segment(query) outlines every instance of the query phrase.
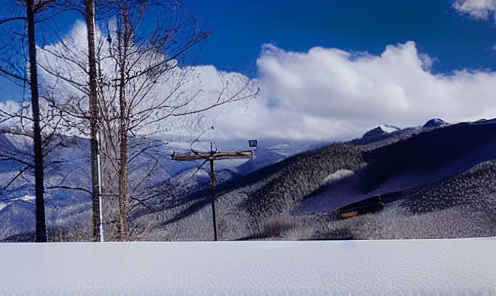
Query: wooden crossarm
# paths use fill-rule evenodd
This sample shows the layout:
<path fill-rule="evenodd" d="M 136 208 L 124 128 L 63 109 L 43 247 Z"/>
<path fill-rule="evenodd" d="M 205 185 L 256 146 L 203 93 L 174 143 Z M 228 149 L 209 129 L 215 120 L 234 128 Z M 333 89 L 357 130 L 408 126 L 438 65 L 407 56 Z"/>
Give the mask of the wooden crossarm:
<path fill-rule="evenodd" d="M 200 159 L 208 160 L 231 159 L 242 159 L 251 158 L 253 153 L 251 150 L 237 150 L 235 151 L 231 151 L 211 152 L 191 153 L 179 154 L 173 153 L 171 157 L 173 161 L 174 160 L 181 161 L 202 160 Z"/>

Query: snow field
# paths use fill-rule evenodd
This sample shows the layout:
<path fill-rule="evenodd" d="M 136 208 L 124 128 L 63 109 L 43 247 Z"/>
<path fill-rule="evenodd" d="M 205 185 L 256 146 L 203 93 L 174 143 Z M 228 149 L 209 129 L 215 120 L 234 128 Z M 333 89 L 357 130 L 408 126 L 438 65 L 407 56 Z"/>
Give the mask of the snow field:
<path fill-rule="evenodd" d="M 0 295 L 6 295 L 428 295 L 494 295 L 496 291 L 496 238 L 480 238 L 478 239 L 376 241 L 251 242 L 99 243 L 0 244 Z"/>

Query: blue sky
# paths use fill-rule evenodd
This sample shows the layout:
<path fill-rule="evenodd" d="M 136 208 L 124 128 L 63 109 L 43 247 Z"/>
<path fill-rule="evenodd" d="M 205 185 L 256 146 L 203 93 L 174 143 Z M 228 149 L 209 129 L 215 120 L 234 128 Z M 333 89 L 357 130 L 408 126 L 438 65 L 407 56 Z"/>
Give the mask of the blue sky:
<path fill-rule="evenodd" d="M 201 23 L 213 29 L 213 35 L 204 47 L 198 63 L 211 64 L 221 71 L 236 71 L 252 77 L 259 77 L 263 91 L 259 105 L 250 109 L 246 114 L 238 114 L 225 120 L 226 129 L 236 121 L 237 131 L 245 129 L 247 134 L 264 129 L 266 136 L 281 137 L 344 140 L 359 136 L 368 129 L 381 124 L 389 124 L 401 127 L 420 125 L 436 116 L 450 122 L 468 121 L 496 117 L 496 31 L 496 0 L 424 0 L 408 1 L 386 0 L 327 1 L 311 0 L 306 1 L 228 0 L 185 0 L 196 13 Z"/>
<path fill-rule="evenodd" d="M 254 77 L 257 73 L 256 60 L 260 54 L 262 43 L 272 43 L 285 50 L 304 52 L 315 46 L 380 54 L 387 45 L 414 41 L 419 49 L 435 59 L 432 72 L 449 72 L 455 69 L 469 68 L 496 70 L 496 32 L 494 18 L 486 20 L 478 20 L 455 9 L 452 0 L 420 0 L 412 1 L 380 0 L 376 1 L 364 0 L 347 1 L 297 0 L 278 1 L 256 0 L 188 0 L 184 2 L 194 10 L 201 23 L 213 30 L 213 34 L 204 48 L 198 62 L 202 64 L 212 64 L 222 70 L 239 71 Z"/>
<path fill-rule="evenodd" d="M 212 29 L 213 33 L 197 55 L 187 61 L 190 65 L 194 65 L 205 81 L 213 81 L 230 71 L 231 86 L 242 80 L 239 75 L 245 75 L 261 88 L 261 94 L 255 99 L 217 112 L 205 122 L 207 126 L 215 125 L 215 132 L 218 137 L 258 138 L 269 137 L 292 139 L 332 140 L 346 140 L 361 136 L 364 132 L 378 125 L 387 124 L 403 127 L 420 125 L 434 117 L 439 117 L 450 123 L 496 117 L 496 0 L 418 0 L 414 1 L 380 0 L 331 1 L 321 0 L 208 0 L 183 0 L 183 5 L 189 6 L 196 15 L 201 26 Z M 18 100 L 22 92 L 1 80 L 0 105 L 9 99 Z M 73 20 L 67 16 L 57 21 L 65 33 L 71 32 Z"/>

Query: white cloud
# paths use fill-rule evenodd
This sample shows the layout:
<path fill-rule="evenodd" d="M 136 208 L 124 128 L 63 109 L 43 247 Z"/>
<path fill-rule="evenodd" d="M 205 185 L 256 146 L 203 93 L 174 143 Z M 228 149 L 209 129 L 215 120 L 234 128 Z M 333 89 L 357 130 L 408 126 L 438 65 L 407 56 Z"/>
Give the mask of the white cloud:
<path fill-rule="evenodd" d="M 413 41 L 408 43 L 388 46 L 381 55 L 372 55 L 364 53 L 349 53 L 341 50 L 316 47 L 306 53 L 288 52 L 271 45 L 264 46 L 262 53 L 257 62 L 262 78 L 261 82 L 264 90 L 261 98 L 253 102 L 247 110 L 242 114 L 237 111 L 230 113 L 220 125 L 222 130 L 234 133 L 297 139 L 348 140 L 360 136 L 369 129 L 381 124 L 391 124 L 405 127 L 421 125 L 430 118 L 440 117 L 449 122 L 468 121 L 496 117 L 496 103 L 493 98 L 496 91 L 496 73 L 465 70 L 457 71 L 450 75 L 432 74 L 429 69 L 433 59 L 418 52 Z"/>
<path fill-rule="evenodd" d="M 213 103 L 221 96 L 225 99 L 234 94 L 249 82 L 249 87 L 243 94 L 252 93 L 256 85 L 260 85 L 262 92 L 258 98 L 238 102 L 207 111 L 199 116 L 169 117 L 166 121 L 146 126 L 141 132 L 145 134 L 156 133 L 171 136 L 195 137 L 212 125 L 216 130 L 205 134 L 205 138 L 237 138 L 242 139 L 272 137 L 291 139 L 304 139 L 332 141 L 354 139 L 377 125 L 390 124 L 402 127 L 420 125 L 431 118 L 440 117 L 449 122 L 469 121 L 496 117 L 496 103 L 493 98 L 496 91 L 496 72 L 460 70 L 449 75 L 432 73 L 430 69 L 433 59 L 427 55 L 418 52 L 413 41 L 402 44 L 388 45 L 380 56 L 357 52 L 350 53 L 339 49 L 316 47 L 305 53 L 285 51 L 272 45 L 265 45 L 257 62 L 261 78 L 257 80 L 250 80 L 241 74 L 218 71 L 214 66 L 178 67 L 162 85 L 151 91 L 145 104 L 164 97 L 177 82 L 184 82 L 177 93 L 177 100 L 189 100 L 193 95 L 195 99 L 184 111 L 201 108 Z M 49 54 L 46 50 L 58 51 L 65 48 L 60 44 L 55 44 L 40 50 L 40 65 L 50 65 L 57 71 L 82 84 L 86 83 L 85 75 L 74 64 L 62 61 Z M 73 50 L 70 59 L 85 61 L 85 30 L 81 23 L 76 23 L 73 31 L 66 36 L 65 46 L 71 46 Z M 55 79 L 44 71 L 40 71 L 45 85 L 51 85 L 57 88 L 57 100 L 63 100 L 74 95 L 85 97 L 81 92 L 61 81 Z M 2 110 L 11 110 L 13 106 L 1 104 Z M 136 109 L 147 108 L 144 104 Z M 114 69 L 110 65 L 104 69 Z M 81 107 L 85 108 L 83 98 Z"/>
<path fill-rule="evenodd" d="M 20 105 L 16 102 L 11 100 L 7 100 L 5 103 L 1 102 L 0 103 L 0 129 L 4 128 L 8 129 L 12 126 L 20 124 L 20 120 L 17 118 L 13 118 L 9 115 L 16 114 L 20 109 Z"/>
<path fill-rule="evenodd" d="M 142 135 L 162 135 L 171 138 L 180 138 L 193 139 L 204 130 L 212 125 L 220 114 L 234 108 L 237 104 L 227 105 L 209 110 L 200 114 L 195 114 L 197 110 L 209 109 L 210 106 L 246 96 L 254 92 L 255 86 L 247 77 L 237 73 L 228 73 L 219 71 L 213 66 L 178 67 L 176 60 L 166 62 L 173 66 L 168 69 L 166 74 L 157 78 L 157 84 L 146 84 L 146 75 L 140 75 L 132 81 L 125 92 L 129 99 L 128 105 L 131 115 L 131 125 L 136 124 L 132 133 Z M 86 28 L 83 22 L 77 21 L 72 29 L 61 41 L 40 48 L 39 54 L 40 76 L 47 94 L 52 95 L 56 102 L 75 113 L 88 110 L 87 89 L 87 55 Z M 101 100 L 119 110 L 114 87 L 111 82 L 119 78 L 115 59 L 106 56 L 110 51 L 104 36 L 97 30 L 96 39 L 102 46 L 100 50 L 102 80 L 108 82 L 102 85 Z M 132 64 L 132 71 L 139 71 L 154 64 L 158 60 L 165 60 L 165 55 L 152 51 L 128 56 L 128 64 Z M 73 124 L 79 125 L 77 131 L 71 128 L 71 132 L 88 131 L 88 123 L 75 117 L 71 119 Z"/>
<path fill-rule="evenodd" d="M 491 15 L 496 18 L 496 0 L 458 0 L 453 3 L 453 7 L 459 12 L 468 14 L 474 18 L 479 19 L 487 20 Z"/>

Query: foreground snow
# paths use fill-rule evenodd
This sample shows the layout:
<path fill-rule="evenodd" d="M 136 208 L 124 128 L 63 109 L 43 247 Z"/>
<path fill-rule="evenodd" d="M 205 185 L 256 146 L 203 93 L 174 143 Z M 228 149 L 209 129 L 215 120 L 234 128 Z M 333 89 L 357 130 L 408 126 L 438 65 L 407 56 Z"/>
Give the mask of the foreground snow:
<path fill-rule="evenodd" d="M 447 295 L 460 294 L 495 295 L 496 288 L 496 238 L 479 238 L 477 239 L 370 241 L 245 242 L 135 243 L 65 243 L 43 244 L 0 244 L 0 295 L 351 295 Z"/>

